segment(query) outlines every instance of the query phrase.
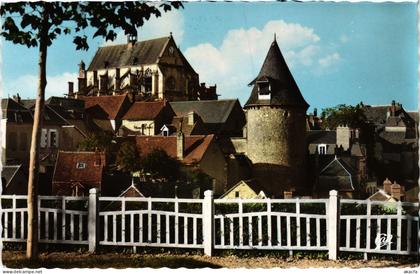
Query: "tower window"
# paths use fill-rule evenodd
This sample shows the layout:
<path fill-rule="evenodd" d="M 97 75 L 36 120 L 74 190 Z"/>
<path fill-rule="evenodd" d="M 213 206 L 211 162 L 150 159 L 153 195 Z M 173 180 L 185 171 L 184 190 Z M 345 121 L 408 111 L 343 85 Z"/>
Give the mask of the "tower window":
<path fill-rule="evenodd" d="M 271 98 L 271 86 L 268 80 L 264 80 L 262 81 L 258 81 L 256 82 L 258 90 L 258 99 L 261 100 L 270 100 Z"/>

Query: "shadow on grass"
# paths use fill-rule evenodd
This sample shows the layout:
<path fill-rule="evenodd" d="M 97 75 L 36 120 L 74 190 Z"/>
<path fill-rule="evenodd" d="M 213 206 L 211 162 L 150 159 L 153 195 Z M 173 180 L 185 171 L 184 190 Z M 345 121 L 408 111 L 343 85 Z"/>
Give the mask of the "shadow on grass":
<path fill-rule="evenodd" d="M 166 257 L 163 256 L 155 257 L 146 256 L 148 257 L 137 256 L 129 257 L 111 256 L 91 255 L 90 256 L 76 257 L 66 256 L 60 257 L 56 256 L 52 257 L 42 255 L 38 261 L 29 261 L 22 256 L 21 258 L 3 258 L 3 264 L 9 268 L 49 268 L 47 269 L 56 268 L 66 269 L 73 268 L 161 268 L 165 267 L 170 268 L 180 268 L 182 267 L 191 269 L 198 268 L 221 268 L 222 266 L 211 263 L 190 258 Z"/>

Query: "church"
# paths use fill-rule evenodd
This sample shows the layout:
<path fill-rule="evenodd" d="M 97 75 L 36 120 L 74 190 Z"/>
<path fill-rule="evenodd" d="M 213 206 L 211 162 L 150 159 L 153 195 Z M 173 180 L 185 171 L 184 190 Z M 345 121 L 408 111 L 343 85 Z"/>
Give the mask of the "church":
<path fill-rule="evenodd" d="M 206 89 L 205 83 L 199 84 L 199 76 L 189 63 L 176 44 L 172 35 L 144 41 L 137 41 L 137 36 L 128 36 L 126 44 L 99 47 L 87 69 L 83 61 L 79 64 L 78 92 L 74 94 L 73 85 L 70 82 L 68 97 L 116 95 L 128 93 L 134 100 L 161 100 L 165 99 L 169 101 L 208 100 L 217 99 L 215 86 Z"/>

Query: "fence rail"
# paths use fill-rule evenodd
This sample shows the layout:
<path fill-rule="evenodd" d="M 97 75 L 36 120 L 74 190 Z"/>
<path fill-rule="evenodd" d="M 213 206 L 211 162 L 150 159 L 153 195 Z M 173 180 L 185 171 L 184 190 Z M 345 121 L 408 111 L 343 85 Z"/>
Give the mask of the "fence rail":
<path fill-rule="evenodd" d="M 418 254 L 418 234 L 419 228 L 418 203 L 393 202 L 377 202 L 365 200 L 339 200 L 336 192 L 331 192 L 328 199 L 213 199 L 212 192 L 206 192 L 205 199 L 182 199 L 102 197 L 92 188 L 89 197 L 73 197 L 39 196 L 38 203 L 39 210 L 38 219 L 39 241 L 45 243 L 89 245 L 89 250 L 93 251 L 102 245 L 130 246 L 135 247 L 163 247 L 204 249 L 205 254 L 210 255 L 214 249 L 301 250 L 328 251 L 330 259 L 336 259 L 339 252 L 363 252 L 366 258 L 369 253 L 408 255 Z M 8 242 L 25 242 L 27 234 L 27 219 L 26 196 L 12 195 L 1 195 L 2 240 Z"/>

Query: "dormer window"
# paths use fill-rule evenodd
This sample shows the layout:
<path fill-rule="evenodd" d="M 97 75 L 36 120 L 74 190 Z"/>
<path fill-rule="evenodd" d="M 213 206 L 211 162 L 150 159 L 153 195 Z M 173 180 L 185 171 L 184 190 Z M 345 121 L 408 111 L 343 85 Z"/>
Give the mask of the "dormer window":
<path fill-rule="evenodd" d="M 170 131 L 168 127 L 165 125 L 163 125 L 161 129 L 161 135 L 164 136 L 168 136 L 170 135 Z"/>
<path fill-rule="evenodd" d="M 85 162 L 77 162 L 76 167 L 78 169 L 85 169 L 87 165 L 86 164 Z"/>
<path fill-rule="evenodd" d="M 261 100 L 270 100 L 271 98 L 271 86 L 267 78 L 263 80 L 259 81 L 256 82 L 258 90 L 258 99 Z"/>

